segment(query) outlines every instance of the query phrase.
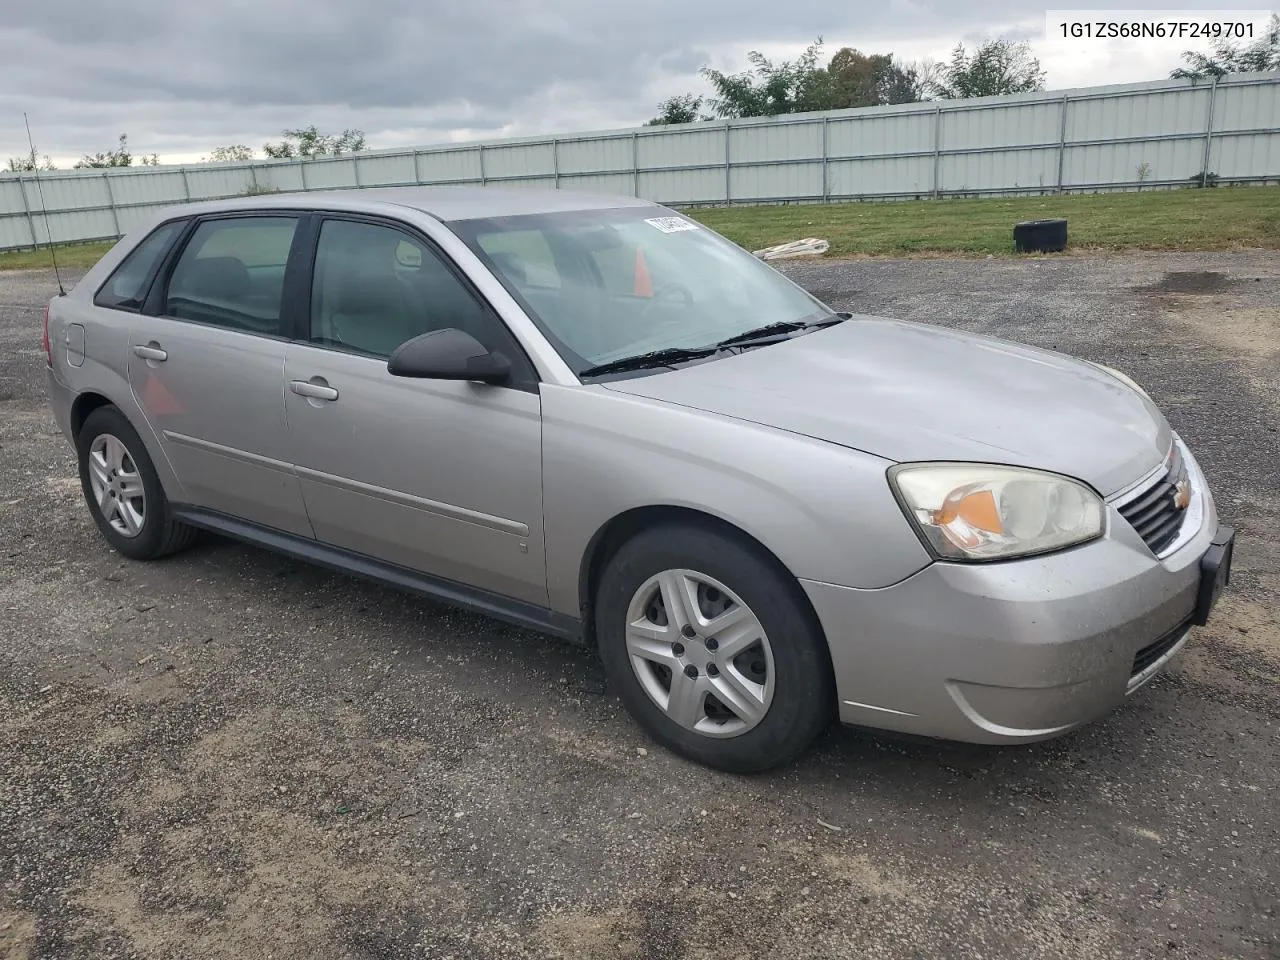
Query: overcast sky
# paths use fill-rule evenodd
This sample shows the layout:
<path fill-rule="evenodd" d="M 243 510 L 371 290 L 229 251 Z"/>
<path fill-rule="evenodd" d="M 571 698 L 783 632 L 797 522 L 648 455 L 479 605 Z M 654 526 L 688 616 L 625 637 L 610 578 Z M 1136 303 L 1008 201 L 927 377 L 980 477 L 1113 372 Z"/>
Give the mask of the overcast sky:
<path fill-rule="evenodd" d="M 29 113 L 38 148 L 66 167 L 82 154 L 108 150 L 124 132 L 135 154 L 157 152 L 165 162 L 193 162 L 220 144 L 243 143 L 258 149 L 285 128 L 314 123 L 322 129 L 363 128 L 372 148 L 632 126 L 654 115 L 657 102 L 674 93 L 706 90 L 696 71 L 704 64 L 737 72 L 751 48 L 782 59 L 793 56 L 820 33 L 828 54 L 847 44 L 867 52 L 891 52 L 903 60 L 944 59 L 953 45 L 997 37 L 1029 40 L 1047 71 L 1049 89 L 1166 77 L 1192 41 L 1083 43 L 1046 42 L 1046 11 L 1017 0 L 824 0 L 359 0 L 0 0 L 0 160 L 26 152 L 22 113 Z M 1263 5 L 1137 1 L 1124 6 L 1221 12 Z"/>

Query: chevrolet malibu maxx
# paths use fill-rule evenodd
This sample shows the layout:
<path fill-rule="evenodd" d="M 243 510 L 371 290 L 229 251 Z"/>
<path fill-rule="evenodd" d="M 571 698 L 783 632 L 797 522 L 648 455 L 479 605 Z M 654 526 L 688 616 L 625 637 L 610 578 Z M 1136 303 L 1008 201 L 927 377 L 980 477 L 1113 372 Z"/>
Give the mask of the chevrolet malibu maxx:
<path fill-rule="evenodd" d="M 796 758 L 832 720 L 935 738 L 1009 745 L 1057 736 L 1108 713 L 1156 674 L 1206 619 L 1228 577 L 1234 533 L 1220 523 L 1197 461 L 1145 392 L 1121 372 L 1056 353 L 925 325 L 835 312 L 768 265 L 675 211 L 640 200 L 554 191 L 411 187 L 252 197 L 167 208 L 129 234 L 45 314 L 45 345 L 52 410 L 76 452 L 86 504 L 109 546 L 129 558 L 149 561 L 184 547 L 203 529 L 596 646 L 614 691 L 653 739 L 690 759 L 735 772 L 761 771 Z"/>

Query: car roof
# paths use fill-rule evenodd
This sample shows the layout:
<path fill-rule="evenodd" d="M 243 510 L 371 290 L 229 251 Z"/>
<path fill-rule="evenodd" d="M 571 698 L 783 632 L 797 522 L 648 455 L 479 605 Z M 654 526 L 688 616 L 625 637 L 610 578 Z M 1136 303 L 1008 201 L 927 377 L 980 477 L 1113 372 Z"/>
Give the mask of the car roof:
<path fill-rule="evenodd" d="M 657 204 L 633 197 L 541 188 L 454 186 L 408 186 L 404 187 L 372 187 L 337 190 L 255 195 L 167 207 L 164 212 L 165 219 L 179 215 L 244 210 L 294 209 L 301 208 L 373 212 L 385 212 L 388 205 L 415 209 L 443 221 L 469 220 L 545 213 L 626 208 L 657 208 Z"/>

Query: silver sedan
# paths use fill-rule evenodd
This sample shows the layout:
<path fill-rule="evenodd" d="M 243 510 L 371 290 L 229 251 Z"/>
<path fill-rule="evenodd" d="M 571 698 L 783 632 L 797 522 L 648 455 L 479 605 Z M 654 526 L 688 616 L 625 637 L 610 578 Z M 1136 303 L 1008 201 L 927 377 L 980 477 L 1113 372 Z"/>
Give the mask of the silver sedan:
<path fill-rule="evenodd" d="M 72 291 L 51 301 L 45 329 L 49 393 L 58 424 L 76 449 L 87 506 L 108 544 L 127 557 L 149 561 L 187 545 L 199 529 L 212 531 L 597 646 L 614 691 L 654 739 L 690 758 L 732 771 L 762 770 L 795 758 L 834 720 L 966 742 L 1016 743 L 1056 736 L 1104 714 L 1137 690 L 1180 649 L 1192 625 L 1204 622 L 1229 574 L 1232 544 L 1194 457 L 1141 388 L 1121 373 L 1055 353 L 890 319 L 836 313 L 771 268 L 687 217 L 641 200 L 530 190 L 400 188 L 254 197 L 164 209 L 125 237 Z"/>

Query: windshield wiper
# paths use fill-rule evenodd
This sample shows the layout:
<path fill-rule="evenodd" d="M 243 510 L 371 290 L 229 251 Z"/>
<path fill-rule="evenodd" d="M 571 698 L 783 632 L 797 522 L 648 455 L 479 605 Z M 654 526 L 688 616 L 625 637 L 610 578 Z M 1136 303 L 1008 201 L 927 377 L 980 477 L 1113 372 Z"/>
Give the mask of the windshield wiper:
<path fill-rule="evenodd" d="M 610 373 L 672 365 L 679 362 L 707 357 L 719 352 L 721 347 L 717 346 L 690 348 L 667 348 L 605 362 L 585 369 L 578 373 L 579 378 L 588 377 Z"/>
<path fill-rule="evenodd" d="M 720 348 L 757 345 L 775 342 L 788 338 L 789 334 L 805 330 L 812 330 L 834 325 L 848 319 L 848 314 L 836 314 L 816 321 L 782 321 L 749 330 L 720 341 L 716 346 Z"/>

